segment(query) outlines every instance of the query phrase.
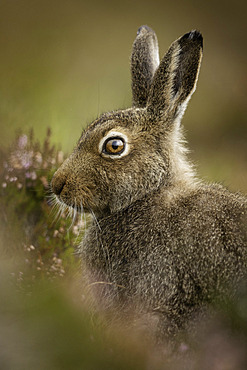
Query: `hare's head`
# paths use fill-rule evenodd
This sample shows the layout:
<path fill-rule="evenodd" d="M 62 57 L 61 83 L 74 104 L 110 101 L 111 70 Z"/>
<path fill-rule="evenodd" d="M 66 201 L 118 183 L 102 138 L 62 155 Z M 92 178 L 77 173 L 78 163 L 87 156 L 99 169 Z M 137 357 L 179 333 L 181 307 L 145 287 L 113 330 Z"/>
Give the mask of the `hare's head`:
<path fill-rule="evenodd" d="M 59 200 L 75 208 L 81 208 L 101 214 L 114 212 L 124 208 L 149 193 L 156 191 L 162 186 L 170 187 L 179 182 L 188 180 L 192 175 L 190 167 L 184 159 L 184 151 L 181 144 L 180 121 L 185 110 L 188 102 L 195 89 L 202 55 L 202 35 L 197 31 L 189 32 L 174 42 L 170 47 L 163 59 L 159 63 L 158 45 L 155 33 L 148 26 L 142 26 L 138 31 L 133 47 L 131 63 L 133 102 L 133 107 L 128 109 L 104 114 L 90 125 L 82 134 L 76 147 L 71 155 L 62 165 L 55 174 L 52 180 L 52 188 Z"/>

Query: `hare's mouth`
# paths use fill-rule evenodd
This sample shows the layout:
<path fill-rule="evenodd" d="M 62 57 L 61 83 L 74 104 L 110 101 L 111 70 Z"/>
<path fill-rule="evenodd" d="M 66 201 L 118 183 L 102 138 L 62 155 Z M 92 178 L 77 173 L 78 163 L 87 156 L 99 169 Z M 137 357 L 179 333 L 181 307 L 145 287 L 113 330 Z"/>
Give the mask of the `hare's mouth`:
<path fill-rule="evenodd" d="M 49 202 L 52 207 L 52 211 L 54 215 L 54 222 L 61 218 L 66 220 L 67 231 L 71 231 L 75 236 L 79 236 L 81 231 L 85 231 L 87 223 L 87 216 L 84 210 L 83 206 L 79 206 L 78 204 L 68 204 L 63 201 L 58 195 L 53 194 L 49 196 Z"/>
<path fill-rule="evenodd" d="M 63 197 L 56 195 L 55 194 L 56 201 L 59 206 L 66 207 L 69 209 L 73 209 L 75 211 L 79 213 L 84 213 L 86 208 L 82 201 L 76 201 L 76 199 L 72 201 L 67 199 L 63 199 Z"/>
<path fill-rule="evenodd" d="M 55 212 L 56 216 L 56 218 L 61 218 L 59 217 L 65 218 L 69 217 L 73 219 L 72 223 L 74 223 L 77 219 L 81 217 L 85 214 L 85 210 L 82 204 L 83 203 L 77 203 L 65 202 L 65 201 L 60 198 L 62 197 L 53 194 L 50 198 L 50 204 Z"/>

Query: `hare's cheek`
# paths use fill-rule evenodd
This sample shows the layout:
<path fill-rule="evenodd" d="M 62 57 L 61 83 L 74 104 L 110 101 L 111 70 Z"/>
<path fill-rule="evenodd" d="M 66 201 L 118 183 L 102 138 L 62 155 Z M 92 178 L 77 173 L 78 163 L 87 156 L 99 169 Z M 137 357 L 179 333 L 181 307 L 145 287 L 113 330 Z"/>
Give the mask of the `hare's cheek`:
<path fill-rule="evenodd" d="M 73 188 L 73 186 L 71 186 L 71 183 L 65 182 L 59 194 L 57 194 L 59 199 L 63 202 L 70 206 L 73 206 L 75 196 Z"/>
<path fill-rule="evenodd" d="M 81 178 L 76 181 L 73 185 L 71 184 L 70 198 L 71 204 L 72 202 L 74 206 L 80 207 L 87 211 L 94 211 L 99 208 L 102 203 L 102 199 L 104 199 L 105 201 L 106 195 L 101 191 L 101 187 L 96 184 L 92 179 L 88 179 L 86 180 Z"/>

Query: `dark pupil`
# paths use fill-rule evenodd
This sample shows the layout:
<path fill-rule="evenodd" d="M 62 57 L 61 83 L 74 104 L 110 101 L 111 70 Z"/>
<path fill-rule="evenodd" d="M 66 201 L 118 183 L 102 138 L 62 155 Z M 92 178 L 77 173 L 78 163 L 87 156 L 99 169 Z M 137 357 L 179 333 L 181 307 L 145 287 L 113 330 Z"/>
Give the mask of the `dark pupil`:
<path fill-rule="evenodd" d="M 118 148 L 122 143 L 118 140 L 114 140 L 112 143 L 112 148 L 115 150 L 119 149 Z"/>

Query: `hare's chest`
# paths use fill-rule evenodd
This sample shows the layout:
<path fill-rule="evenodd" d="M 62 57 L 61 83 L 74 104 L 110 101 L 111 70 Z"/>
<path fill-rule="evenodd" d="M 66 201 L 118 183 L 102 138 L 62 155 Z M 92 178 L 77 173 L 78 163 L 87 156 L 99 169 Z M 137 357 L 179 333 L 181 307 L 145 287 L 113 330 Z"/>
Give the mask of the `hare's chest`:
<path fill-rule="evenodd" d="M 101 233 L 95 231 L 86 236 L 83 242 L 84 256 L 85 261 L 90 267 L 98 270 L 99 271 L 111 273 L 115 275 L 120 274 L 130 274 L 130 271 L 133 266 L 140 264 L 141 251 L 136 244 L 127 234 L 115 234 L 113 229 L 111 234 L 105 234 L 101 229 Z"/>
<path fill-rule="evenodd" d="M 149 281 L 155 278 L 159 280 L 159 274 L 165 275 L 166 266 L 172 266 L 172 253 L 165 253 L 166 249 L 162 244 L 166 238 L 159 230 L 155 230 L 143 226 L 140 218 L 136 224 L 133 220 L 129 220 L 130 222 L 119 223 L 109 222 L 105 225 L 100 224 L 100 230 L 97 224 L 90 229 L 83 241 L 83 253 L 82 257 L 89 269 L 108 281 L 113 281 L 120 285 L 128 287 L 128 289 L 134 289 L 141 284 L 145 283 L 154 286 L 154 283 Z"/>

